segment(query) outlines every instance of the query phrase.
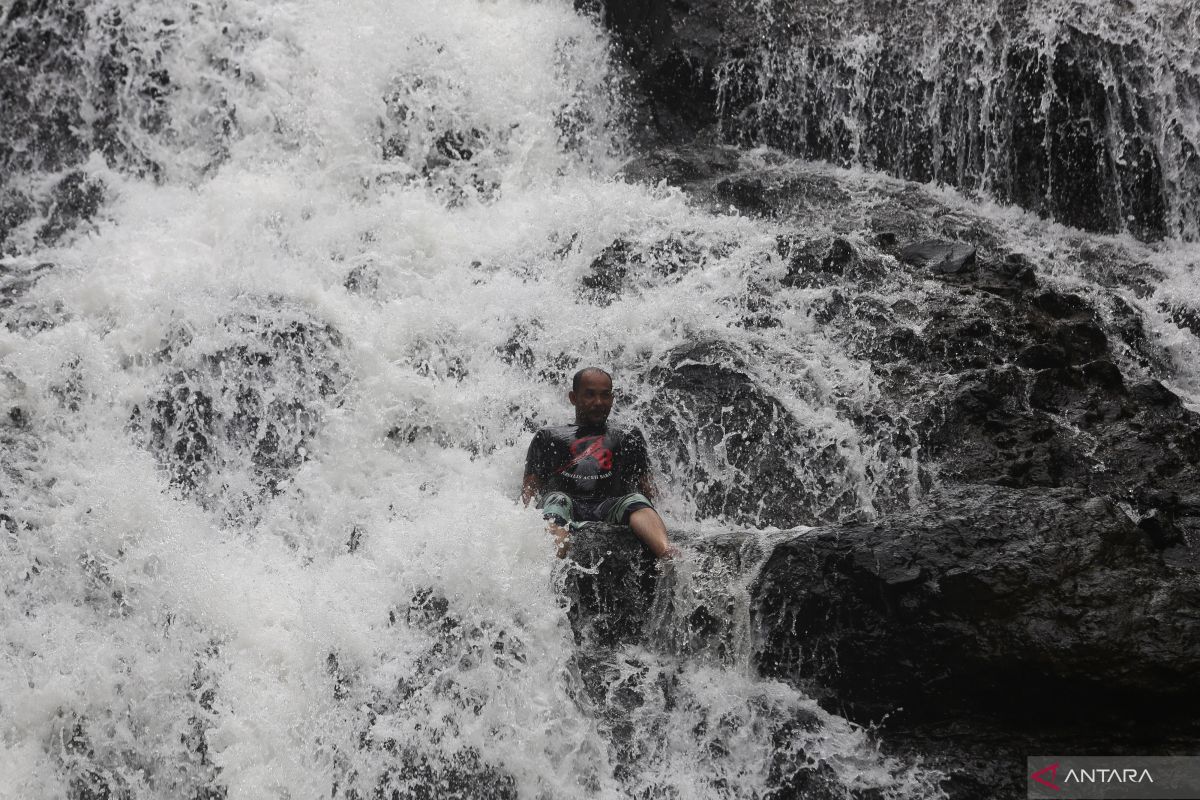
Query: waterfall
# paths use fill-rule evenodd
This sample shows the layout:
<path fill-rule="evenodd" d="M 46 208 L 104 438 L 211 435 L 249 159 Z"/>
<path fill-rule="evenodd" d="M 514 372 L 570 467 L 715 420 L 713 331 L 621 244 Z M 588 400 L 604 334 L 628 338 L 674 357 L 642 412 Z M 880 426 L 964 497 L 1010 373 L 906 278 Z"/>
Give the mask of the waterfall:
<path fill-rule="evenodd" d="M 1160 374 L 1193 406 L 1200 400 L 1194 283 L 1200 171 L 1195 9 L 1161 0 L 1119 14 L 1104 4 L 1006 2 L 972 6 L 755 3 L 747 21 L 770 33 L 758 49 L 723 52 L 717 83 L 726 135 L 838 162 L 799 165 L 773 149 L 748 147 L 737 158 L 790 188 L 797 213 L 782 221 L 623 176 L 638 141 L 631 79 L 606 31 L 563 0 L 308 0 L 185 2 L 0 0 L 0 579 L 0 796 L 132 798 L 878 798 L 922 800 L 944 797 L 940 772 L 818 704 L 806 687 L 757 674 L 751 588 L 774 543 L 809 526 L 870 519 L 916 502 L 939 477 L 926 449 L 931 417 L 959 383 L 950 370 L 883 369 L 873 358 L 885 321 L 905 320 L 958 370 L 988 357 L 986 342 L 955 350 L 958 318 L 917 323 L 929 295 L 948 308 L 964 305 L 955 287 L 900 269 L 873 227 L 882 196 L 904 198 L 904 231 L 934 216 L 1099 308 L 1115 359 L 1131 379 Z M 617 635 L 586 615 L 585 585 L 604 564 L 557 560 L 540 515 L 517 502 L 526 447 L 536 429 L 570 419 L 565 396 L 573 371 L 594 363 L 615 376 L 615 417 L 645 430 L 664 495 L 658 505 L 685 554 L 629 593 L 648 598 L 639 636 Z M 977 198 L 983 192 L 1113 236 L 1083 232 Z M 959 187 L 912 187 L 886 173 Z"/>
<path fill-rule="evenodd" d="M 799 689 L 753 675 L 746 589 L 757 560 L 705 576 L 684 562 L 667 593 L 727 592 L 739 625 L 717 654 L 680 644 L 687 602 L 669 603 L 654 621 L 669 643 L 577 646 L 561 593 L 566 574 L 538 517 L 515 502 L 525 445 L 535 427 L 565 415 L 564 381 L 580 363 L 604 363 L 618 376 L 619 412 L 652 430 L 672 524 L 793 525 L 860 513 L 908 492 L 915 477 L 852 418 L 878 394 L 869 372 L 798 313 L 774 334 L 738 328 L 746 286 L 782 266 L 772 226 L 698 210 L 676 190 L 635 185 L 611 177 L 627 153 L 625 83 L 603 31 L 561 2 L 258 2 L 53 4 L 15 0 L 2 7 L 2 370 L 3 668 L 0 675 L 0 794 L 27 797 L 767 797 L 812 778 L 834 796 L 873 790 L 894 797 L 937 797 L 936 773 L 880 754 L 864 730 L 822 710 Z M 781 463 L 796 484 L 820 476 L 820 487 L 790 514 L 773 516 L 745 497 L 747 457 L 730 438 L 739 420 L 685 441 L 686 405 L 664 406 L 657 378 L 698 341 L 721 342 L 717 363 L 740 365 L 778 432 L 804 418 L 805 431 L 782 444 Z M 606 288 L 588 278 L 613 248 L 629 255 L 623 278 Z M 784 334 L 813 337 L 803 358 L 786 347 Z"/>
<path fill-rule="evenodd" d="M 1200 238 L 1200 67 L 1194 43 L 1200 34 L 1200 12 L 1188 2 L 1078 2 L 1074 0 L 992 0 L 967 6 L 935 0 L 876 3 L 762 1 L 747 4 L 726 48 L 715 63 L 718 114 L 727 135 L 734 140 L 774 145 L 805 156 L 876 169 L 919 181 L 935 181 L 1027 208 L 1075 226 L 1104 231 L 1127 231 L 1143 239 Z"/>

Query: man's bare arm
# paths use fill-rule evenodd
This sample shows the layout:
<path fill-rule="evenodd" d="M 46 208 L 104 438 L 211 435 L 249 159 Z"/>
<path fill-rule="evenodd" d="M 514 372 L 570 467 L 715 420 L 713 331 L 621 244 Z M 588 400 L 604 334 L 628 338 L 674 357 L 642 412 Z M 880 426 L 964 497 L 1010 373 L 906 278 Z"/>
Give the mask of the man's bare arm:
<path fill-rule="evenodd" d="M 520 498 L 525 507 L 539 494 L 542 487 L 542 481 L 536 474 L 528 473 L 524 475 Z"/>

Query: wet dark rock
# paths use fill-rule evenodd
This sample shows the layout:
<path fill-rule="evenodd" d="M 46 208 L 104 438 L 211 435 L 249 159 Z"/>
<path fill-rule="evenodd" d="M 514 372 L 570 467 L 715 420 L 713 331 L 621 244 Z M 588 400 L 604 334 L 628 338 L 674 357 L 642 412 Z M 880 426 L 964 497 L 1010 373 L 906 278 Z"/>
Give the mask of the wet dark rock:
<path fill-rule="evenodd" d="M 644 642 L 658 577 L 655 568 L 655 558 L 637 539 L 628 527 L 596 524 L 572 536 L 571 559 L 582 567 L 582 571 L 569 573 L 567 593 L 571 601 L 569 615 L 577 641 L 599 643 L 609 646 Z"/>
<path fill-rule="evenodd" d="M 60 796 L 73 800 L 118 800 L 132 796 L 141 788 L 196 800 L 224 800 L 227 792 L 220 779 L 220 772 L 208 756 L 207 732 L 212 727 L 205 709 L 201 708 L 194 693 L 188 691 L 187 698 L 195 715 L 178 719 L 180 736 L 176 743 L 181 748 L 153 759 L 142 757 L 138 754 L 109 748 L 106 734 L 116 722 L 117 714 L 86 716 L 63 708 L 57 713 L 55 736 L 60 743 L 59 760 L 60 775 L 68 790 Z"/>
<path fill-rule="evenodd" d="M 1160 310 L 1166 311 L 1173 322 L 1180 327 L 1187 330 L 1196 336 L 1200 336 L 1200 311 L 1181 304 L 1170 305 L 1160 304 Z"/>
<path fill-rule="evenodd" d="M 36 213 L 33 202 L 23 192 L 11 190 L 0 190 L 0 246 L 4 245 L 11 231 L 33 217 Z"/>
<path fill-rule="evenodd" d="M 722 29 L 741 15 L 731 14 L 692 13 L 703 11 L 719 11 L 720 4 L 705 0 L 671 3 L 658 0 L 639 2 L 635 0 L 577 0 L 576 5 L 598 16 L 617 36 L 625 57 L 636 72 L 640 116 L 655 134 L 677 140 L 687 140 L 697 131 L 715 123 L 716 91 L 711 54 L 719 44 Z"/>
<path fill-rule="evenodd" d="M 334 698 L 350 713 L 359 714 L 359 748 L 388 754 L 385 768 L 374 773 L 349 775 L 352 782 L 369 784 L 376 796 L 430 799 L 443 798 L 506 800 L 517 797 L 516 779 L 501 766 L 490 762 L 475 748 L 427 746 L 444 738 L 452 741 L 460 734 L 457 715 L 444 713 L 447 705 L 468 719 L 480 714 L 490 698 L 468 679 L 460 679 L 484 664 L 507 670 L 526 660 L 524 645 L 512 632 L 490 620 L 465 620 L 446 598 L 426 588 L 417 591 L 408 603 L 389 611 L 387 634 L 405 638 L 410 644 L 415 631 L 423 644 L 390 688 L 381 688 L 334 652 L 328 655 L 326 665 Z M 410 720 L 413 714 L 424 714 L 421 738 L 397 736 L 395 722 Z M 345 796 L 360 796 L 352 790 Z"/>
<path fill-rule="evenodd" d="M 356 266 L 348 273 L 343 284 L 348 292 L 370 296 L 378 292 L 381 273 L 376 265 L 368 263 Z"/>
<path fill-rule="evenodd" d="M 787 262 L 787 271 L 781 282 L 784 286 L 808 288 L 842 283 L 845 278 L 862 278 L 863 264 L 858 252 L 851 243 L 840 237 L 829 239 L 806 240 L 801 237 L 781 237 L 778 242 L 778 252 Z"/>
<path fill-rule="evenodd" d="M 1178 396 L 1165 387 L 1160 381 L 1154 380 L 1136 384 L 1131 391 L 1132 396 L 1142 403 L 1150 406 L 1174 411 L 1181 409 L 1182 404 Z"/>
<path fill-rule="evenodd" d="M 501 768 L 485 762 L 476 748 L 465 748 L 448 757 L 420 752 L 416 748 L 392 745 L 389 752 L 394 754 L 396 767 L 379 776 L 376 785 L 376 796 L 405 798 L 407 800 L 515 800 L 519 795 L 515 778 Z"/>
<path fill-rule="evenodd" d="M 761 214 L 768 213 L 774 206 L 768 195 L 768 186 L 761 178 L 740 176 L 719 180 L 715 186 L 715 194 L 718 200 L 725 201 L 744 213 Z"/>
<path fill-rule="evenodd" d="M 976 249 L 968 244 L 931 240 L 911 244 L 901 249 L 898 257 L 903 262 L 936 273 L 955 274 L 974 269 L 976 260 Z"/>
<path fill-rule="evenodd" d="M 105 187 L 101 181 L 90 179 L 80 172 L 72 172 L 62 179 L 51 192 L 49 209 L 46 214 L 47 220 L 38 233 L 38 238 L 47 243 L 54 243 L 66 232 L 74 227 L 80 222 L 90 220 L 98 211 L 105 197 Z"/>
<path fill-rule="evenodd" d="M 1112 361 L 1098 360 L 1079 366 L 1062 365 L 1031 369 L 994 368 L 961 377 L 938 421 L 933 419 L 926 440 L 929 456 L 939 461 L 942 480 L 997 483 L 1010 486 L 1076 487 L 1101 496 L 1120 497 L 1132 486 L 1181 492 L 1190 481 L 1200 480 L 1200 456 L 1195 445 L 1200 438 L 1200 418 L 1180 405 L 1178 398 L 1156 382 L 1129 385 Z"/>
<path fill-rule="evenodd" d="M 1097 728 L 1127 730 L 1127 750 L 1158 740 L 1158 716 L 1195 702 L 1196 575 L 1200 565 L 1200 418 L 1160 381 L 1171 364 L 1140 304 L 1165 279 L 1126 244 L 1083 236 L 1062 240 L 1053 269 L 1039 273 L 1038 250 L 967 208 L 953 208 L 921 187 L 849 182 L 855 201 L 822 188 L 829 174 L 760 151 L 736 159 L 727 149 L 694 145 L 639 159 L 628 174 L 681 187 L 698 203 L 722 213 L 729 207 L 771 219 L 784 230 L 763 258 L 765 278 L 748 283 L 747 320 L 783 319 L 800 309 L 876 377 L 884 402 L 854 418 L 856 431 L 880 429 L 885 418 L 911 421 L 895 438 L 919 445 L 921 465 L 930 471 L 901 503 L 876 505 L 881 516 L 869 523 L 831 516 L 817 532 L 798 536 L 774 554 L 755 589 L 765 619 L 783 602 L 791 616 L 764 623 L 764 669 L 822 696 L 827 707 L 865 723 L 885 716 L 892 740 L 946 768 L 957 797 L 1005 799 L 1016 795 L 1023 756 L 1050 741 L 1072 746 L 1103 741 Z M 757 486 L 788 486 L 748 515 L 754 493 L 720 484 L 727 507 L 698 496 L 707 517 L 724 513 L 727 520 L 802 520 L 781 512 L 822 493 L 821 477 L 846 467 L 818 459 L 797 440 L 796 423 L 763 425 L 776 411 L 753 383 L 752 356 L 728 345 L 698 344 L 671 353 L 648 377 L 664 407 L 637 412 L 654 423 L 652 439 L 665 464 L 688 463 L 690 454 L 715 450 L 718 439 Z M 932 241 L 973 250 L 973 268 L 943 274 L 896 264 L 903 243 Z M 684 618 L 700 640 L 722 615 L 709 606 Z M 1198 316 L 1174 300 L 1159 308 L 1186 332 Z M 708 485 L 700 470 L 667 476 L 674 486 Z M 620 585 L 627 620 L 641 618 L 630 586 Z M 1065 705 L 1079 716 L 1049 721 L 1037 710 Z M 745 461 L 737 461 L 740 431 L 750 434 Z M 721 417 L 725 407 L 737 408 L 738 422 Z M 771 460 L 779 446 L 789 455 L 778 466 Z M 809 345 L 802 333 L 792 340 L 802 353 Z M 818 464 L 809 474 L 796 470 L 797 462 Z"/>
<path fill-rule="evenodd" d="M 852 523 L 806 531 L 776 548 L 754 587 L 755 617 L 763 635 L 759 663 L 763 673 L 832 690 L 841 701 L 878 714 L 902 704 L 907 715 L 944 714 L 1048 699 L 1061 692 L 1103 704 L 1125 696 L 1159 705 L 1195 696 L 1200 667 L 1200 596 L 1192 579 L 1174 574 L 1155 553 L 1148 535 L 1111 503 L 1076 490 L 964 486 L 936 491 L 917 510 L 890 515 L 870 523 Z M 1057 714 L 1071 713 L 1058 703 Z"/>
<path fill-rule="evenodd" d="M 379 120 L 378 146 L 381 159 L 399 162 L 399 170 L 381 175 L 381 180 L 424 184 L 449 207 L 457 207 L 471 199 L 489 203 L 499 197 L 501 175 L 491 156 L 507 149 L 512 131 L 507 128 L 494 129 L 481 124 L 471 125 L 461 87 L 453 84 L 435 69 L 406 72 L 396 76 L 383 98 L 384 111 Z M 446 47 L 434 40 L 423 38 L 419 43 L 432 62 L 441 59 Z"/>
<path fill-rule="evenodd" d="M 750 375 L 745 355 L 724 343 L 707 342 L 678 349 L 669 355 L 664 366 L 653 369 L 648 378 L 657 388 L 655 405 L 640 414 L 648 422 L 652 441 L 670 455 L 663 459 L 683 472 L 667 476 L 674 485 L 699 488 L 693 498 L 702 516 L 727 520 L 731 524 L 773 525 L 782 527 L 838 519 L 857 505 L 850 487 L 839 480 L 847 470 L 844 454 L 818 440 Z M 688 456 L 694 452 L 721 453 L 722 463 L 712 470 L 702 461 Z"/>
<path fill-rule="evenodd" d="M 705 264 L 714 249 L 720 254 L 721 246 L 703 245 L 696 241 L 689 231 L 681 231 L 653 242 L 639 243 L 618 239 L 605 248 L 592 262 L 588 271 L 581 279 L 582 296 L 589 301 L 603 306 L 609 304 L 626 289 L 654 287 L 675 280 L 682 275 Z"/>
<path fill-rule="evenodd" d="M 801 686 L 829 709 L 864 723 L 882 721 L 884 747 L 947 772 L 945 788 L 954 798 L 1010 798 L 1025 756 L 1052 741 L 1066 750 L 1158 741 L 1166 753 L 1185 746 L 1160 736 L 1166 719 L 1178 732 L 1193 724 L 1180 716 L 1200 695 L 1200 598 L 1191 569 L 1173 568 L 1160 556 L 1154 521 L 1137 525 L 1111 502 L 1074 490 L 960 486 L 935 492 L 914 510 L 796 533 L 766 554 L 756 549 L 761 538 L 733 533 L 702 537 L 671 531 L 691 562 L 690 575 L 758 572 L 750 593 L 757 666 L 766 675 Z M 573 535 L 571 557 L 581 568 L 567 572 L 566 593 L 581 651 L 579 667 L 598 704 L 618 716 L 639 710 L 652 695 L 672 692 L 668 686 L 636 681 L 618 696 L 606 691 L 606 669 L 627 677 L 629 663 L 606 667 L 604 648 L 638 644 L 720 654 L 721 631 L 737 616 L 724 609 L 721 598 L 703 595 L 699 607 L 674 609 L 673 565 L 658 567 L 626 527 L 596 525 Z M 1200 506 L 1200 495 L 1142 498 L 1180 513 Z M 667 632 L 657 627 L 661 619 L 674 620 Z"/>
<path fill-rule="evenodd" d="M 652 644 L 695 655 L 702 654 L 726 661 L 740 656 L 738 604 L 744 604 L 743 588 L 734 577 L 752 572 L 768 554 L 757 537 L 731 532 L 700 537 L 689 531 L 670 531 L 671 542 L 684 547 L 690 560 L 688 606 L 680 606 L 681 599 L 676 594 L 676 563 L 658 562 L 626 525 L 588 524 L 572 534 L 569 557 L 573 565 L 565 580 L 566 594 L 572 604 L 569 614 L 578 642 L 593 645 Z"/>
<path fill-rule="evenodd" d="M 851 195 L 837 178 L 818 169 L 785 169 L 764 165 L 761 159 L 743 158 L 740 151 L 724 146 L 693 143 L 685 145 L 667 145 L 637 157 L 623 166 L 622 173 L 626 179 L 654 185 L 661 181 L 688 190 L 689 194 L 715 213 L 726 214 L 731 208 L 739 213 L 785 218 L 801 217 L 807 213 L 823 213 L 834 208 L 842 208 L 851 201 Z"/>
<path fill-rule="evenodd" d="M 928 4 L 900 7 L 893 13 L 875 13 L 834 3 L 778 4 L 754 14 L 731 13 L 728 4 L 707 0 L 632 2 L 625 0 L 584 0 L 614 33 L 637 77 L 642 117 L 660 142 L 684 142 L 716 128 L 727 141 L 776 147 L 800 157 L 822 159 L 841 166 L 859 164 L 920 182 L 935 180 L 970 189 L 985 185 L 998 197 L 1078 227 L 1106 231 L 1128 231 L 1148 241 L 1179 232 L 1191 212 L 1172 214 L 1172 205 L 1194 209 L 1194 199 L 1186 196 L 1197 175 L 1193 144 L 1182 129 L 1163 142 L 1150 121 L 1154 114 L 1151 87 L 1171 65 L 1152 66 L 1159 51 L 1139 41 L 1111 40 L 1069 24 L 1043 34 L 1041 21 L 1022 5 L 997 7 L 994 18 L 967 24 L 981 28 L 954 29 L 958 15 Z M 933 42 L 940 67 L 933 78 L 916 53 L 927 53 Z M 999 84 L 987 93 L 973 89 L 982 68 Z M 730 184 L 737 199 L 756 195 L 752 180 Z M 1188 176 L 1176 188 L 1163 176 L 1180 169 Z M 864 55 L 862 37 L 883 43 Z M 1118 87 L 1106 76 L 1123 75 Z"/>
<path fill-rule="evenodd" d="M 850 195 L 831 177 L 814 173 L 802 174 L 779 174 L 764 172 L 738 173 L 716 180 L 711 188 L 712 206 L 722 212 L 730 206 L 742 213 L 763 216 L 785 216 L 847 202 Z"/>
<path fill-rule="evenodd" d="M 1101 357 L 1107 353 L 1108 346 L 1107 337 L 1099 325 L 1091 321 L 1068 323 L 1055 327 L 1052 332 L 1053 339 L 1062 347 L 1070 363 L 1074 364 L 1083 363 Z"/>
<path fill-rule="evenodd" d="M 609 305 L 622 288 L 630 271 L 631 265 L 635 267 L 642 262 L 642 254 L 636 251 L 630 243 L 620 240 L 607 247 L 592 263 L 589 272 L 582 277 L 582 285 L 588 298 L 599 305 Z"/>
<path fill-rule="evenodd" d="M 1053 291 L 1044 291 L 1034 296 L 1032 302 L 1035 307 L 1052 317 L 1059 319 L 1066 319 L 1074 317 L 1089 316 L 1091 310 L 1083 299 L 1077 295 L 1071 294 L 1065 294 Z"/>
<path fill-rule="evenodd" d="M 497 346 L 496 351 L 497 357 L 506 364 L 517 366 L 526 371 L 532 370 L 535 360 L 534 352 L 528 343 L 531 331 L 523 325 L 518 325 L 503 345 Z"/>
<path fill-rule="evenodd" d="M 1112 362 L 1108 360 L 1098 360 L 1082 365 L 1081 370 L 1086 380 L 1091 384 L 1099 387 L 1105 391 L 1118 394 L 1124 392 L 1124 379 L 1118 367 Z"/>
<path fill-rule="evenodd" d="M 1187 711 L 1196 701 L 1200 653 L 1200 600 L 1193 563 L 1175 566 L 1157 552 L 1180 541 L 1173 519 L 1188 512 L 1194 496 L 1135 493 L 1134 501 L 1167 509 L 1135 523 L 1108 501 L 1074 490 L 959 486 L 936 492 L 914 511 L 800 533 L 774 550 L 754 587 L 754 617 L 762 633 L 759 663 L 765 673 L 801 684 L 828 705 L 858 721 L 880 720 L 886 750 L 923 758 L 927 766 L 945 771 L 950 797 L 1004 799 L 1023 791 L 1023 761 L 1030 752 L 1190 752 L 1198 732 Z"/>
<path fill-rule="evenodd" d="M 664 180 L 673 185 L 701 181 L 728 174 L 737 169 L 740 158 L 740 151 L 731 147 L 713 147 L 681 146 L 656 149 L 635 158 L 622 167 L 621 173 L 628 181 L 654 183 Z"/>
<path fill-rule="evenodd" d="M 1062 347 L 1053 344 L 1037 343 L 1023 349 L 1017 356 L 1017 364 L 1033 369 L 1045 369 L 1066 366 L 1069 362 L 1065 351 Z"/>
<path fill-rule="evenodd" d="M 630 644 L 656 651 L 707 657 L 725 663 L 745 657 L 736 603 L 744 603 L 739 585 L 730 576 L 748 573 L 765 555 L 756 537 L 729 534 L 697 538 L 685 532 L 672 532 L 672 540 L 687 548 L 687 558 L 692 561 L 690 592 L 696 605 L 686 608 L 678 607 L 676 563 L 657 563 L 626 526 L 588 525 L 573 534 L 565 581 L 565 595 L 570 604 L 568 611 L 578 646 L 572 662 L 592 713 L 598 718 L 598 728 L 609 740 L 618 778 L 638 776 L 640 765 L 653 762 L 662 743 L 644 732 L 657 716 L 671 713 L 677 707 L 688 707 L 691 730 L 715 763 L 738 758 L 727 746 L 741 725 L 736 715 L 713 716 L 681 688 L 675 668 L 664 669 L 658 658 L 640 659 Z M 874 795 L 846 790 L 832 769 L 797 744 L 823 724 L 815 713 L 803 710 L 778 717 L 763 714 L 755 723 L 776 744 L 768 774 L 769 797 L 820 800 L 849 797 L 864 800 Z"/>
<path fill-rule="evenodd" d="M 55 268 L 56 264 L 44 263 L 28 265 L 17 262 L 10 265 L 0 264 L 0 318 L 9 330 L 19 333 L 35 332 L 53 327 L 65 317 L 61 303 L 55 302 L 51 305 L 33 302 L 27 296 L 35 285 Z"/>
<path fill-rule="evenodd" d="M 337 355 L 342 341 L 338 331 L 296 309 L 266 299 L 267 312 L 230 316 L 222 321 L 229 344 L 212 349 L 194 347 L 190 334 L 181 329 L 169 340 L 159 356 L 172 365 L 159 394 L 134 410 L 130 420 L 131 431 L 161 461 L 173 484 L 202 503 L 236 517 L 248 513 L 262 497 L 280 492 L 285 482 L 306 459 L 306 445 L 321 427 L 326 410 L 346 380 Z M 230 474 L 243 473 L 248 484 L 235 491 L 228 488 Z"/>
<path fill-rule="evenodd" d="M 886 233 L 898 231 L 907 239 L 951 241 L 961 230 L 991 245 L 976 245 L 976 268 L 929 282 L 908 270 L 897 270 L 880 250 L 856 238 L 787 233 L 776 239 L 775 254 L 784 263 L 778 286 L 826 290 L 806 297 L 807 314 L 853 355 L 870 361 L 902 415 L 916 423 L 924 461 L 945 481 L 988 482 L 1009 486 L 1070 486 L 1119 499 L 1132 487 L 1179 491 L 1188 480 L 1200 480 L 1193 454 L 1200 422 L 1169 390 L 1150 377 L 1170 361 L 1146 330 L 1142 312 L 1123 297 L 1146 272 L 1125 250 L 1084 241 L 1078 247 L 1079 270 L 1108 276 L 1103 288 L 1066 291 L 1038 280 L 1027 258 L 960 212 L 952 213 L 911 185 L 891 192 L 878 188 L 867 219 L 847 223 L 850 229 L 869 224 Z M 732 162 L 723 154 L 707 162 L 706 178 L 681 185 L 700 199 L 711 198 L 718 165 L 748 177 L 761 172 L 764 186 L 786 184 L 785 170 Z M 755 319 L 777 319 L 790 303 L 765 284 L 745 304 Z M 1184 515 L 1177 522 L 1189 542 L 1200 543 L 1195 517 Z M 821 213 L 829 220 L 851 213 L 832 199 Z M 939 397 L 941 403 L 908 405 L 914 397 Z M 755 474 L 774 482 L 778 471 L 766 470 Z M 692 147 L 689 156 L 704 161 L 703 148 Z M 879 294 L 903 299 L 880 303 L 871 299 Z M 765 213 L 791 221 L 789 214 L 771 210 Z M 1139 513 L 1151 514 L 1153 506 L 1139 506 Z"/>
<path fill-rule="evenodd" d="M 92 218 L 103 200 L 103 189 L 96 181 L 85 179 L 76 169 L 95 153 L 110 167 L 148 175 L 158 174 L 159 164 L 131 143 L 140 137 L 127 135 L 132 128 L 156 136 L 167 128 L 167 102 L 172 89 L 170 77 L 161 65 L 161 55 L 143 51 L 139 33 L 119 10 L 98 11 L 81 5 L 19 1 L 11 4 L 0 30 L 0 161 L 0 246 L 16 226 L 39 215 L 44 218 L 37 239 L 52 244 L 79 221 Z M 57 184 L 46 190 L 40 176 L 62 175 Z M 172 47 L 170 34 L 157 37 L 155 49 Z"/>

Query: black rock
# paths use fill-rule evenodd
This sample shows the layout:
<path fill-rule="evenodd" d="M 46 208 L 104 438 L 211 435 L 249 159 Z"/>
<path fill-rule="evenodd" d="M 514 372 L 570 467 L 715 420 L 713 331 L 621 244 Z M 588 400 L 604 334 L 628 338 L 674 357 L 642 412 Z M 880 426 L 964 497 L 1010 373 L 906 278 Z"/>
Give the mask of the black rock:
<path fill-rule="evenodd" d="M 841 519 L 855 512 L 858 501 L 847 475 L 847 455 L 817 431 L 801 423 L 755 379 L 747 366 L 749 356 L 730 345 L 718 342 L 704 342 L 676 349 L 666 357 L 664 365 L 651 369 L 647 380 L 656 387 L 654 405 L 638 412 L 649 424 L 652 444 L 663 453 L 669 483 L 685 488 L 702 516 L 738 525 L 791 527 Z M 898 475 L 896 484 L 879 493 L 881 504 L 906 492 Z M 713 453 L 715 460 L 693 458 L 693 453 Z"/>
<path fill-rule="evenodd" d="M 578 641 L 600 643 L 609 646 L 625 643 L 639 643 L 644 640 L 648 625 L 657 577 L 654 556 L 640 543 L 627 526 L 595 524 L 573 534 L 570 555 L 571 559 L 585 569 L 568 574 L 567 595 L 571 602 L 569 616 Z"/>
<path fill-rule="evenodd" d="M 632 266 L 640 265 L 643 256 L 629 243 L 623 240 L 618 240 L 604 250 L 593 261 L 588 272 L 581 279 L 585 297 L 599 305 L 609 305 L 620 292 Z"/>
<path fill-rule="evenodd" d="M 685 145 L 676 147 L 664 147 L 640 156 L 625 164 L 620 173 L 628 180 L 654 184 L 663 180 L 672 185 L 681 186 L 729 174 L 737 169 L 740 159 L 740 152 L 733 147 Z"/>
<path fill-rule="evenodd" d="M 956 274 L 974 269 L 976 264 L 976 249 L 969 244 L 933 240 L 929 240 L 908 245 L 900 250 L 899 258 L 902 262 L 937 273 Z"/>
<path fill-rule="evenodd" d="M 1069 362 L 1065 351 L 1061 346 L 1045 343 L 1036 343 L 1022 350 L 1017 356 L 1016 363 L 1032 369 L 1042 369 L 1066 366 Z"/>
<path fill-rule="evenodd" d="M 130 420 L 131 431 L 158 458 L 174 485 L 206 507 L 220 509 L 233 518 L 242 518 L 265 496 L 276 494 L 306 459 L 306 446 L 322 425 L 325 414 L 346 379 L 339 358 L 342 335 L 331 326 L 273 298 L 259 298 L 264 310 L 231 315 L 220 321 L 231 344 L 218 349 L 197 349 L 186 329 L 175 330 L 158 356 L 173 366 L 157 394 L 135 409 Z M 230 474 L 243 473 L 240 489 L 229 489 Z"/>
<path fill-rule="evenodd" d="M 787 272 L 781 282 L 784 286 L 807 287 L 840 283 L 842 278 L 849 276 L 855 277 L 856 269 L 862 262 L 854 246 L 840 236 L 830 239 L 805 240 L 789 237 L 781 237 L 777 244 L 780 254 L 787 259 Z"/>
<path fill-rule="evenodd" d="M 53 243 L 79 222 L 90 220 L 98 211 L 105 197 L 105 188 L 102 182 L 87 178 L 82 172 L 72 172 L 57 183 L 51 193 L 50 203 L 47 215 L 47 220 L 39 230 L 38 237 L 44 242 Z"/>
<path fill-rule="evenodd" d="M 1150 709 L 1200 697 L 1200 591 L 1191 577 L 1175 575 L 1156 554 L 1147 534 L 1109 502 L 1074 490 L 1014 490 L 991 486 L 963 486 L 933 492 L 921 508 L 877 520 L 809 530 L 776 547 L 754 587 L 754 615 L 763 636 L 758 662 L 765 674 L 832 690 L 840 700 L 871 715 L 905 704 L 908 716 L 941 715 L 1045 701 L 1063 693 L 1097 703 L 1142 702 Z M 1056 715 L 1086 714 L 1087 705 L 1054 704 Z"/>

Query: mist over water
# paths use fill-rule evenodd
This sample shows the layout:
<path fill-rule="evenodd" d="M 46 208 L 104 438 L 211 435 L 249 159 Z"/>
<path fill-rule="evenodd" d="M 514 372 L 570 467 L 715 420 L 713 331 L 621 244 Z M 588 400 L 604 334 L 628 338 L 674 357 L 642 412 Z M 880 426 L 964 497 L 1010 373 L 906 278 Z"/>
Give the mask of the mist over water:
<path fill-rule="evenodd" d="M 806 429 L 789 474 L 819 487 L 785 524 L 828 522 L 907 502 L 922 492 L 920 445 L 895 446 L 903 414 L 878 427 L 861 423 L 883 403 L 877 377 L 807 311 L 825 290 L 795 290 L 779 301 L 777 327 L 745 327 L 748 287 L 783 271 L 775 223 L 700 210 L 675 189 L 627 184 L 613 177 L 627 151 L 623 83 L 602 31 L 563 2 L 231 2 L 214 5 L 100 2 L 58 17 L 11 1 L 0 5 L 10 43 L 21 31 L 50 30 L 69 42 L 62 71 L 31 75 L 30 128 L 8 130 L 11 193 L 33 199 L 4 244 L 5 326 L 0 332 L 2 603 L 0 607 L 0 794 L 7 797 L 278 797 L 767 798 L 820 762 L 845 794 L 875 788 L 886 798 L 937 798 L 936 774 L 880 755 L 864 731 L 822 710 L 800 690 L 753 675 L 748 586 L 781 521 L 729 499 L 745 483 L 729 433 L 674 441 L 667 433 L 690 426 L 687 408 L 665 404 L 654 375 L 686 347 L 708 341 L 755 357 L 754 381 Z M 581 364 L 602 364 L 616 375 L 617 417 L 650 427 L 668 525 L 702 538 L 731 525 L 751 528 L 739 566 L 691 553 L 660 577 L 656 648 L 575 642 L 561 590 L 570 566 L 557 562 L 539 516 L 516 503 L 526 444 L 536 427 L 569 419 L 565 382 Z M 1165 278 L 1152 298 L 1192 303 L 1194 248 L 1114 240 L 1153 262 Z M 992 206 L 996 224 L 1027 238 L 1040 266 L 1077 247 L 1071 232 Z M 78 228 L 55 227 L 52 187 L 72 170 L 104 197 Z M 42 163 L 40 103 L 72 120 L 81 158 Z M 1197 396 L 1196 342 L 1159 310 L 1178 385 Z M 590 279 L 592 264 L 615 244 L 645 256 L 616 293 Z M 684 621 L 698 601 L 731 609 L 716 641 L 692 635 Z M 838 220 L 812 218 L 802 233 L 815 238 L 838 230 Z M 838 174 L 864 191 L 888 179 L 859 172 Z M 1075 259 L 1064 259 L 1057 279 L 1084 282 Z"/>

